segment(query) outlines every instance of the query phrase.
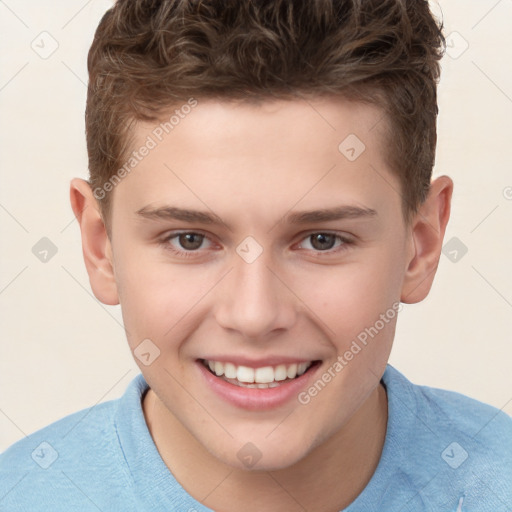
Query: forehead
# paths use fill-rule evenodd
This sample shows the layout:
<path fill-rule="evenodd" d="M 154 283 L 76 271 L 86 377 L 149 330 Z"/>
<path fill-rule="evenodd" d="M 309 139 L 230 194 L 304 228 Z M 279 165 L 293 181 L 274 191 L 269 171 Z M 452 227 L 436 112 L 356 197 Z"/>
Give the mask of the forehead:
<path fill-rule="evenodd" d="M 115 195 L 133 210 L 172 202 L 176 206 L 197 208 L 223 201 L 223 208 L 239 214 L 256 207 L 262 216 L 265 209 L 291 209 L 297 203 L 306 210 L 309 206 L 318 207 L 318 201 L 331 205 L 344 202 L 374 208 L 392 200 L 397 204 L 399 184 L 385 164 L 385 125 L 382 111 L 375 106 L 333 97 L 327 98 L 264 101 L 258 104 L 197 99 L 194 107 L 176 106 L 163 116 L 161 121 L 139 123 L 133 128 L 132 151 L 146 155 L 136 161 L 128 176 L 116 187 Z"/>
<path fill-rule="evenodd" d="M 165 142 L 179 144 L 184 151 L 193 150 L 195 155 L 229 152 L 230 157 L 238 154 L 247 155 L 251 145 L 255 148 L 262 143 L 268 147 L 268 152 L 285 149 L 300 151 L 305 141 L 312 148 L 324 146 L 323 151 L 329 144 L 337 150 L 339 139 L 349 134 L 355 134 L 366 143 L 373 146 L 382 134 L 386 126 L 382 110 L 378 106 L 348 100 L 337 96 L 286 100 L 269 100 L 256 103 L 244 101 L 222 101 L 210 99 L 195 99 L 195 107 L 190 107 L 187 102 L 175 106 L 162 116 L 161 121 L 138 123 L 134 129 L 135 145 L 142 143 L 147 135 L 151 135 L 158 143 Z M 196 137 L 189 136 L 195 132 Z"/>

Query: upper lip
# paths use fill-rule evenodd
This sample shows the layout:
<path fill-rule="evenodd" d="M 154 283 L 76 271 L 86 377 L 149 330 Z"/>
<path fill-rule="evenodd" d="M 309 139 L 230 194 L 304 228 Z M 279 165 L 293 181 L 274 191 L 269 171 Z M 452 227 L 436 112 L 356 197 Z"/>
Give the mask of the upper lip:
<path fill-rule="evenodd" d="M 253 359 L 242 356 L 231 356 L 219 355 L 217 356 L 208 356 L 201 358 L 201 360 L 212 361 L 216 361 L 224 363 L 231 363 L 237 366 L 243 366 L 253 368 L 259 368 L 269 366 L 277 366 L 282 364 L 287 365 L 305 363 L 313 362 L 319 359 L 310 358 L 312 359 L 284 356 L 274 356 L 258 359 Z"/>

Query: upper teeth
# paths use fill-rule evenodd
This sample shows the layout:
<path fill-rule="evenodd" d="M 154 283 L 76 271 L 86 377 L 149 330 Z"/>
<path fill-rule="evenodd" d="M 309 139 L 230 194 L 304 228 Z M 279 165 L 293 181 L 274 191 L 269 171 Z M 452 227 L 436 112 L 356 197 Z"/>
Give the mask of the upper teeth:
<path fill-rule="evenodd" d="M 278 381 L 282 381 L 288 378 L 292 379 L 303 374 L 311 366 L 312 362 L 308 362 L 296 364 L 296 363 L 288 365 L 282 364 L 274 367 L 270 366 L 255 368 L 243 366 L 237 366 L 231 362 L 224 363 L 217 361 L 213 361 L 207 360 L 206 363 L 212 372 L 219 376 L 223 375 L 229 379 L 236 379 L 241 382 L 250 383 L 259 383 L 263 384 Z"/>

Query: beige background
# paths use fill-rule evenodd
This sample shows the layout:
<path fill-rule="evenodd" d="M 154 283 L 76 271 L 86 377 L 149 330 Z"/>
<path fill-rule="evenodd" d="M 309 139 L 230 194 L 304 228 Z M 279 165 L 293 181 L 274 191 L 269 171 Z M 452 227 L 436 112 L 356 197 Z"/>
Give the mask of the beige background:
<path fill-rule="evenodd" d="M 69 182 L 73 176 L 88 176 L 83 121 L 87 77 L 86 56 L 97 22 L 111 3 L 105 0 L 50 2 L 9 0 L 0 3 L 0 110 L 0 228 L 2 236 L 0 271 L 0 451 L 20 438 L 72 412 L 121 395 L 138 370 L 126 345 L 119 307 L 104 306 L 92 296 L 81 254 L 79 231 L 67 199 Z M 452 215 L 446 238 L 465 245 L 469 251 L 455 263 L 443 254 L 432 293 L 422 304 L 405 307 L 400 317 L 391 362 L 414 382 L 459 391 L 512 413 L 512 271 L 512 181 L 510 121 L 512 117 L 512 34 L 510 30 L 512 0 L 440 0 L 450 47 L 443 61 L 443 75 L 440 87 L 439 149 L 435 174 L 448 174 L 456 181 Z M 44 236 L 57 247 L 57 253 L 45 264 L 35 257 L 31 249 Z M 43 59 L 34 49 L 48 52 L 58 43 L 57 51 Z"/>

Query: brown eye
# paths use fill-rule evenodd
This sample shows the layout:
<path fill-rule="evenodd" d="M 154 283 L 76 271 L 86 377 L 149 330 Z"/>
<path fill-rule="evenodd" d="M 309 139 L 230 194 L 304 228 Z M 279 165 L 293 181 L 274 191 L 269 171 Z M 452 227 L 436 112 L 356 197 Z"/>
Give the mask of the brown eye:
<path fill-rule="evenodd" d="M 183 233 L 178 235 L 178 239 L 180 246 L 184 249 L 190 250 L 194 250 L 199 249 L 204 239 L 204 235 L 197 233 Z"/>
<path fill-rule="evenodd" d="M 316 233 L 310 236 L 311 245 L 316 249 L 321 251 L 326 250 L 333 249 L 337 236 L 335 235 L 324 233 Z"/>
<path fill-rule="evenodd" d="M 301 249 L 305 249 L 309 252 L 319 256 L 333 256 L 346 250 L 353 245 L 353 241 L 346 237 L 335 233 L 321 232 L 314 232 L 303 238 L 301 244 L 300 242 Z"/>
<path fill-rule="evenodd" d="M 174 232 L 176 233 L 169 234 L 163 239 L 161 240 L 160 244 L 164 249 L 177 256 L 185 258 L 198 257 L 205 254 L 207 249 L 212 247 L 212 244 L 207 235 L 197 232 Z M 209 243 L 205 248 L 205 242 Z"/>

